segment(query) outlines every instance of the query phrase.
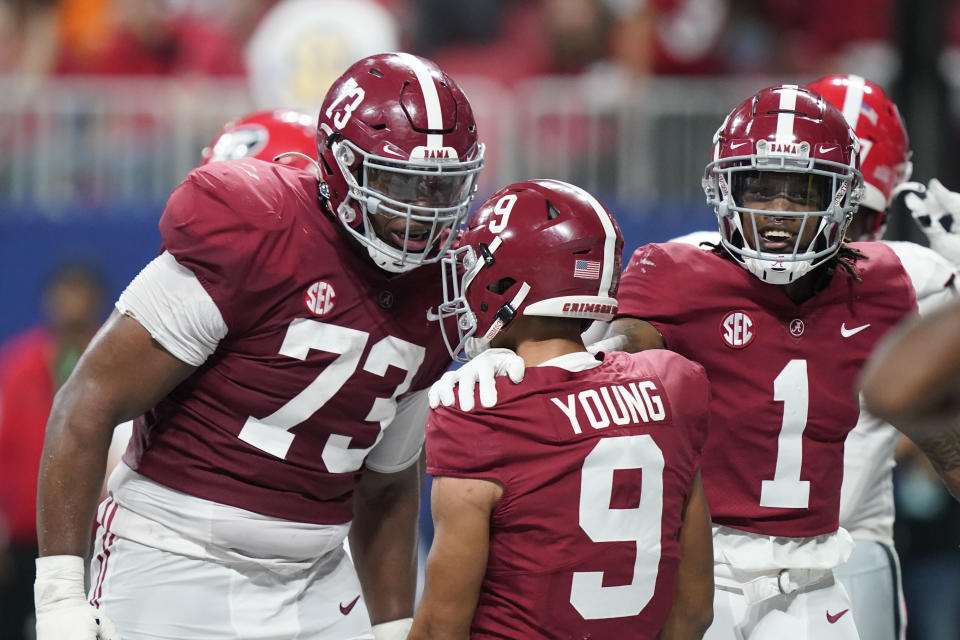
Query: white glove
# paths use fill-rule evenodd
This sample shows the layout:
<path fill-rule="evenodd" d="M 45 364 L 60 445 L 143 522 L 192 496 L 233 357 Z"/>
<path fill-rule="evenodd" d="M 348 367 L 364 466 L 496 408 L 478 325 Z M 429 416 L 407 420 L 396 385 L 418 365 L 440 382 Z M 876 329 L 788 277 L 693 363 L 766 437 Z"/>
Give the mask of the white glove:
<path fill-rule="evenodd" d="M 923 197 L 916 192 L 908 193 L 904 200 L 913 217 L 929 240 L 930 247 L 949 261 L 955 266 L 960 266 L 960 194 L 950 191 L 935 178 L 929 181 Z"/>
<path fill-rule="evenodd" d="M 497 404 L 496 376 L 508 375 L 515 384 L 521 382 L 524 376 L 525 364 L 522 358 L 511 350 L 502 348 L 492 348 L 486 350 L 456 370 L 446 372 L 438 381 L 433 384 L 428 393 L 428 398 L 431 408 L 436 408 L 441 404 L 448 406 L 454 405 L 454 386 L 458 389 L 459 408 L 464 411 L 471 411 L 474 407 L 474 390 L 479 383 L 480 404 L 485 408 L 492 408 Z"/>
<path fill-rule="evenodd" d="M 593 355 L 595 355 L 600 352 L 605 352 L 622 351 L 627 341 L 626 335 L 614 335 L 614 336 L 595 342 L 586 346 L 586 350 Z"/>
<path fill-rule="evenodd" d="M 405 640 L 412 626 L 413 618 L 404 618 L 374 625 L 372 629 L 374 640 Z"/>
<path fill-rule="evenodd" d="M 37 640 L 120 640 L 113 623 L 105 614 L 88 603 L 84 591 L 84 559 L 78 556 L 66 555 L 40 557 L 36 561 L 37 574 L 35 584 L 36 628 Z"/>

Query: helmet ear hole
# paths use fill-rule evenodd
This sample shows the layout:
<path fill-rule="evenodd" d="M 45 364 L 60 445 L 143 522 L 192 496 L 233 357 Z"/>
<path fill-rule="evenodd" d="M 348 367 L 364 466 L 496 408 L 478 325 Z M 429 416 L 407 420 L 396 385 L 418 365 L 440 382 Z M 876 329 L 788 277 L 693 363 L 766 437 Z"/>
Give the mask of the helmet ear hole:
<path fill-rule="evenodd" d="M 497 295 L 502 295 L 512 287 L 517 282 L 514 278 L 506 277 L 498 280 L 490 284 L 486 287 L 488 291 Z"/>
<path fill-rule="evenodd" d="M 558 210 L 551 201 L 547 200 L 546 199 L 547 216 L 548 220 L 553 220 L 557 218 L 560 214 Z"/>

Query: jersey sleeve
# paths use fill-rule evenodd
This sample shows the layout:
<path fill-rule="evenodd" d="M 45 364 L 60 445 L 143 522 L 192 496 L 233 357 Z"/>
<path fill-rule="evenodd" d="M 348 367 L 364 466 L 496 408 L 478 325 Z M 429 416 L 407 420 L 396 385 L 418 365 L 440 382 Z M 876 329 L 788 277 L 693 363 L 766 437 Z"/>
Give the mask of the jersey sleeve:
<path fill-rule="evenodd" d="M 691 305 L 685 301 L 689 299 L 689 294 L 677 295 L 678 291 L 688 292 L 699 280 L 696 268 L 704 256 L 704 251 L 691 245 L 675 243 L 645 245 L 635 251 L 622 276 L 617 296 L 618 302 L 617 317 L 633 317 L 649 322 L 658 329 L 669 349 L 673 343 L 673 333 L 676 327 L 684 323 L 691 314 L 697 313 L 696 305 Z"/>
<path fill-rule="evenodd" d="M 435 476 L 443 476 L 492 479 L 506 485 L 506 478 L 502 470 L 503 459 L 495 430 L 480 414 L 464 412 L 454 408 L 442 406 L 431 411 L 427 421 L 426 434 L 426 450 L 427 472 Z"/>
<path fill-rule="evenodd" d="M 417 461 L 424 442 L 424 427 L 429 409 L 426 389 L 409 394 L 399 402 L 396 415 L 384 432 L 384 436 L 369 453 L 365 461 L 367 468 L 380 473 L 395 473 L 408 468 Z"/>
<path fill-rule="evenodd" d="M 163 250 L 168 251 L 178 263 L 191 271 L 213 299 L 231 333 L 242 331 L 256 322 L 256 312 L 264 309 L 258 302 L 269 298 L 272 288 L 283 275 L 270 276 L 271 255 L 282 250 L 283 226 L 279 220 L 281 196 L 265 163 L 236 161 L 211 164 L 192 171 L 170 196 L 159 223 Z"/>

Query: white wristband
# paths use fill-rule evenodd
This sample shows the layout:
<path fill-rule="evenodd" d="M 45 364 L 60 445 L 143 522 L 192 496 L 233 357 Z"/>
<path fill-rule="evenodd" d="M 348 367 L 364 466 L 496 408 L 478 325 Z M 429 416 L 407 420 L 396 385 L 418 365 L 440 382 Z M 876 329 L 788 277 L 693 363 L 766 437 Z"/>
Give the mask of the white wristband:
<path fill-rule="evenodd" d="M 405 640 L 412 626 L 413 618 L 408 617 L 374 625 L 372 628 L 373 635 L 375 640 Z"/>
<path fill-rule="evenodd" d="M 57 555 L 36 558 L 35 605 L 38 610 L 48 605 L 72 598 L 78 598 L 85 600 L 84 578 L 85 562 L 82 557 L 71 555 Z"/>

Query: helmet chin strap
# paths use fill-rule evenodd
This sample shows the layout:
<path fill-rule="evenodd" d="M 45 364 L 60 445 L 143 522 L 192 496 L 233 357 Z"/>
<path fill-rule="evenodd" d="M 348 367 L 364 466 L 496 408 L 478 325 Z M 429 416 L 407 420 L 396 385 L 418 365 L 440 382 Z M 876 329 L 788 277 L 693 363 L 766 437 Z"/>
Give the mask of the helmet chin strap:
<path fill-rule="evenodd" d="M 813 266 L 809 261 L 785 262 L 783 269 L 773 269 L 771 261 L 748 257 L 744 257 L 742 264 L 748 271 L 761 280 L 770 284 L 781 285 L 789 284 L 798 280 L 809 272 Z"/>

